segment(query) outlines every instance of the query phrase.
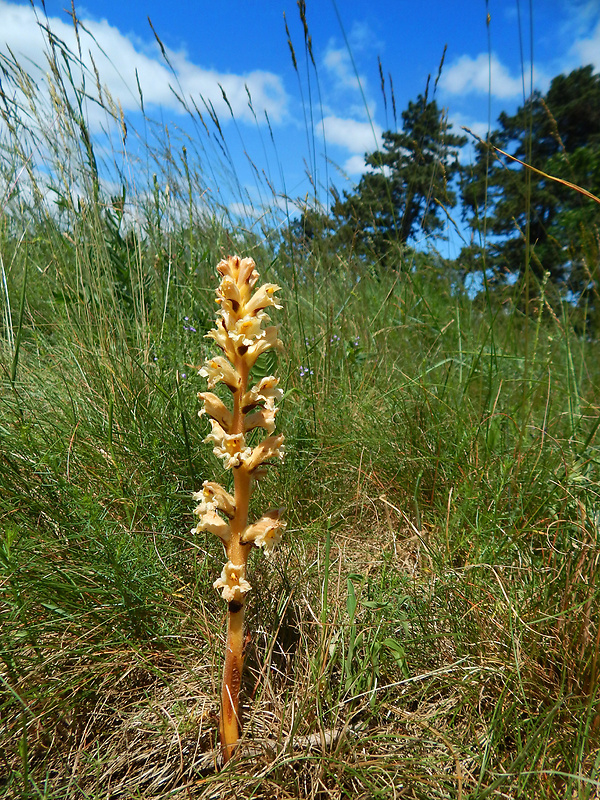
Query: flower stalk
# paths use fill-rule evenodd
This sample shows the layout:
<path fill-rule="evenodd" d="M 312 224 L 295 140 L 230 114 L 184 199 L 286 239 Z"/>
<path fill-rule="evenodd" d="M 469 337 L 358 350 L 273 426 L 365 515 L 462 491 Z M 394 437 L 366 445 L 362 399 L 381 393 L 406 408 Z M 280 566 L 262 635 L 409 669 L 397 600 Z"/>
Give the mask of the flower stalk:
<path fill-rule="evenodd" d="M 269 510 L 258 520 L 249 524 L 249 503 L 254 484 L 266 474 L 268 462 L 284 456 L 283 434 L 275 434 L 276 401 L 283 396 L 276 377 L 263 377 L 257 384 L 249 388 L 251 370 L 260 355 L 270 349 L 281 347 L 277 326 L 271 324 L 266 309 L 281 308 L 275 296 L 280 287 L 273 284 L 265 284 L 255 289 L 259 277 L 253 259 L 231 256 L 216 265 L 221 281 L 216 293 L 219 306 L 215 329 L 206 334 L 221 348 L 222 354 L 206 361 L 198 374 L 208 379 L 208 390 L 221 383 L 227 387 L 232 397 L 231 408 L 210 390 L 197 395 L 204 405 L 199 414 L 208 416 L 212 430 L 204 441 L 212 444 L 214 454 L 223 460 L 225 468 L 233 470 L 233 495 L 218 483 L 204 480 L 203 489 L 193 496 L 198 503 L 194 513 L 200 518 L 192 533 L 211 532 L 221 539 L 227 560 L 220 577 L 213 583 L 228 604 L 227 637 L 221 696 L 220 736 L 224 763 L 232 757 L 236 749 L 240 730 L 239 697 L 244 658 L 244 622 L 245 598 L 251 587 L 246 577 L 249 552 L 254 547 L 262 548 L 269 557 L 281 538 L 286 523 L 281 519 L 282 508 Z M 267 436 L 252 448 L 246 439 L 248 433 L 261 427 Z"/>

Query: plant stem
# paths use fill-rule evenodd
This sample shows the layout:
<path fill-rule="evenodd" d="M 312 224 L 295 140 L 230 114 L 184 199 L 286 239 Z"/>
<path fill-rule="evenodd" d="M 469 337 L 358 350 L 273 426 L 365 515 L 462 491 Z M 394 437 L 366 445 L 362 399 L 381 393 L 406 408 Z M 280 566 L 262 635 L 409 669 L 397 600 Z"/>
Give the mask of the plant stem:
<path fill-rule="evenodd" d="M 220 734 L 223 757 L 225 764 L 232 757 L 236 749 L 239 736 L 239 693 L 243 663 L 243 646 L 244 604 L 233 601 L 229 605 L 227 640 L 227 644 L 223 675 L 221 705 L 220 728 Z"/>
<path fill-rule="evenodd" d="M 244 622 L 245 601 L 242 594 L 241 601 L 231 601 L 228 606 L 228 624 L 226 650 L 222 686 L 220 726 L 220 734 L 223 756 L 225 764 L 233 756 L 239 737 L 239 693 L 243 668 Z M 251 545 L 241 543 L 241 536 L 247 524 L 250 494 L 250 476 L 245 466 L 242 465 L 234 469 L 234 492 L 236 512 L 231 522 L 231 539 L 227 547 L 227 556 L 229 561 L 237 565 L 243 565 L 244 575 Z M 247 389 L 248 369 L 243 358 L 237 357 L 234 365 L 240 377 L 240 388 L 234 393 L 232 433 L 244 433 L 244 415 L 242 409 L 242 401 Z"/>

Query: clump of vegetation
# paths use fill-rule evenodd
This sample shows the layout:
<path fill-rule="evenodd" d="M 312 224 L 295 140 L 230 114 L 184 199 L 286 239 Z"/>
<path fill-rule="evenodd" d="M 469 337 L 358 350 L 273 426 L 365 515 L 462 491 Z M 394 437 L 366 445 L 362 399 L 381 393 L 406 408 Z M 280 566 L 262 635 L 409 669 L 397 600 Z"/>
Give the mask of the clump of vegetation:
<path fill-rule="evenodd" d="M 129 128 L 103 93 L 104 113 L 114 122 L 115 150 L 101 150 L 86 126 L 85 105 L 91 84 L 77 83 L 76 56 L 49 40 L 51 92 L 40 92 L 17 62 L 3 61 L 3 214 L 0 220 L 2 326 L 0 340 L 0 786 L 5 796 L 18 798 L 236 797 L 592 798 L 600 783 L 599 626 L 600 483 L 599 432 L 600 356 L 594 317 L 598 288 L 598 207 L 557 188 L 552 237 L 568 229 L 571 267 L 537 256 L 532 234 L 508 236 L 504 252 L 482 239 L 472 262 L 449 260 L 368 229 L 359 249 L 315 206 L 282 235 L 267 215 L 260 237 L 230 223 L 222 208 L 201 203 L 208 180 L 191 140 L 143 141 L 148 174 L 135 171 L 137 188 L 124 179 L 131 169 L 121 149 Z M 235 497 L 202 438 L 193 365 L 215 361 L 207 335 L 214 326 L 213 265 L 234 251 L 256 260 L 268 285 L 281 285 L 286 358 L 268 348 L 253 365 L 253 382 L 272 393 L 255 410 L 268 434 L 270 402 L 277 395 L 288 456 L 260 480 L 249 503 L 249 519 L 258 521 L 274 500 L 285 508 L 289 533 L 271 559 L 249 559 L 236 589 L 228 572 L 219 584 L 239 601 L 246 581 L 253 582 L 238 713 L 245 723 L 234 760 L 214 771 L 220 724 L 217 685 L 227 613 L 211 588 L 222 567 L 222 541 L 192 526 L 190 495 L 207 481 L 199 503 L 221 504 L 212 525 L 224 532 Z M 571 154 L 554 95 L 545 98 L 564 145 L 533 165 L 569 180 L 569 162 L 582 187 L 595 194 L 597 139 L 580 140 Z M 514 161 L 509 176 L 494 165 L 494 219 L 504 196 L 514 203 L 526 172 Z M 220 451 L 235 429 L 221 398 L 202 393 Z M 503 280 L 511 239 L 518 240 L 518 281 Z M 467 291 L 463 277 L 481 265 L 482 292 Z M 473 208 L 481 201 L 477 181 L 489 147 L 473 172 Z M 588 276 L 579 293 L 556 276 Z M 543 99 L 532 98 L 536 134 Z M 277 371 L 283 395 L 268 380 Z M 579 75 L 589 89 L 597 76 Z"/>

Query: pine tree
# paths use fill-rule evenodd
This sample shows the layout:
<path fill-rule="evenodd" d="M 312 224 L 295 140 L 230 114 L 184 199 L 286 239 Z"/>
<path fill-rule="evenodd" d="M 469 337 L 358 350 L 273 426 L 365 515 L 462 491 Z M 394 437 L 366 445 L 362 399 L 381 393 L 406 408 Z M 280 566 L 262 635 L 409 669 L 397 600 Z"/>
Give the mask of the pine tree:
<path fill-rule="evenodd" d="M 492 132 L 487 142 L 478 143 L 476 161 L 462 188 L 464 206 L 474 229 L 482 230 L 484 226 L 488 236 L 484 250 L 479 249 L 472 259 L 474 247 L 463 253 L 463 261 L 472 263 L 475 268 L 485 266 L 493 280 L 500 282 L 509 274 L 521 279 L 528 267 L 540 282 L 544 273 L 549 271 L 551 280 L 559 294 L 576 298 L 590 290 L 590 269 L 581 268 L 576 253 L 582 243 L 582 234 L 598 229 L 600 206 L 572 189 L 501 156 L 494 148 L 498 148 L 550 176 L 574 183 L 596 194 L 600 191 L 600 78 L 590 65 L 553 79 L 546 96 L 536 91 L 514 115 L 500 114 L 498 129 Z"/>
<path fill-rule="evenodd" d="M 419 96 L 416 102 L 411 102 L 402 114 L 403 128 L 401 132 L 384 132 L 382 149 L 365 156 L 367 168 L 354 192 L 335 193 L 332 207 L 333 223 L 338 243 L 360 255 L 369 254 L 384 262 L 392 256 L 396 244 L 403 245 L 420 236 L 437 233 L 443 226 L 445 213 L 456 205 L 456 195 L 451 185 L 461 169 L 457 157 L 459 148 L 466 142 L 466 138 L 450 133 L 450 126 L 434 100 L 429 102 L 425 96 Z"/>

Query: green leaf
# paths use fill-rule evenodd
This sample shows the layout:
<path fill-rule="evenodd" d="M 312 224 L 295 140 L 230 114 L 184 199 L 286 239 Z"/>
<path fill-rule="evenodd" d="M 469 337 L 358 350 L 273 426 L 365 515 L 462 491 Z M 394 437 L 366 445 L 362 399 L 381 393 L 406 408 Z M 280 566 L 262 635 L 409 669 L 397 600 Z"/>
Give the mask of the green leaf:
<path fill-rule="evenodd" d="M 349 616 L 351 622 L 353 622 L 357 606 L 357 602 L 354 585 L 349 577 L 347 583 L 348 591 L 347 608 Z"/>

